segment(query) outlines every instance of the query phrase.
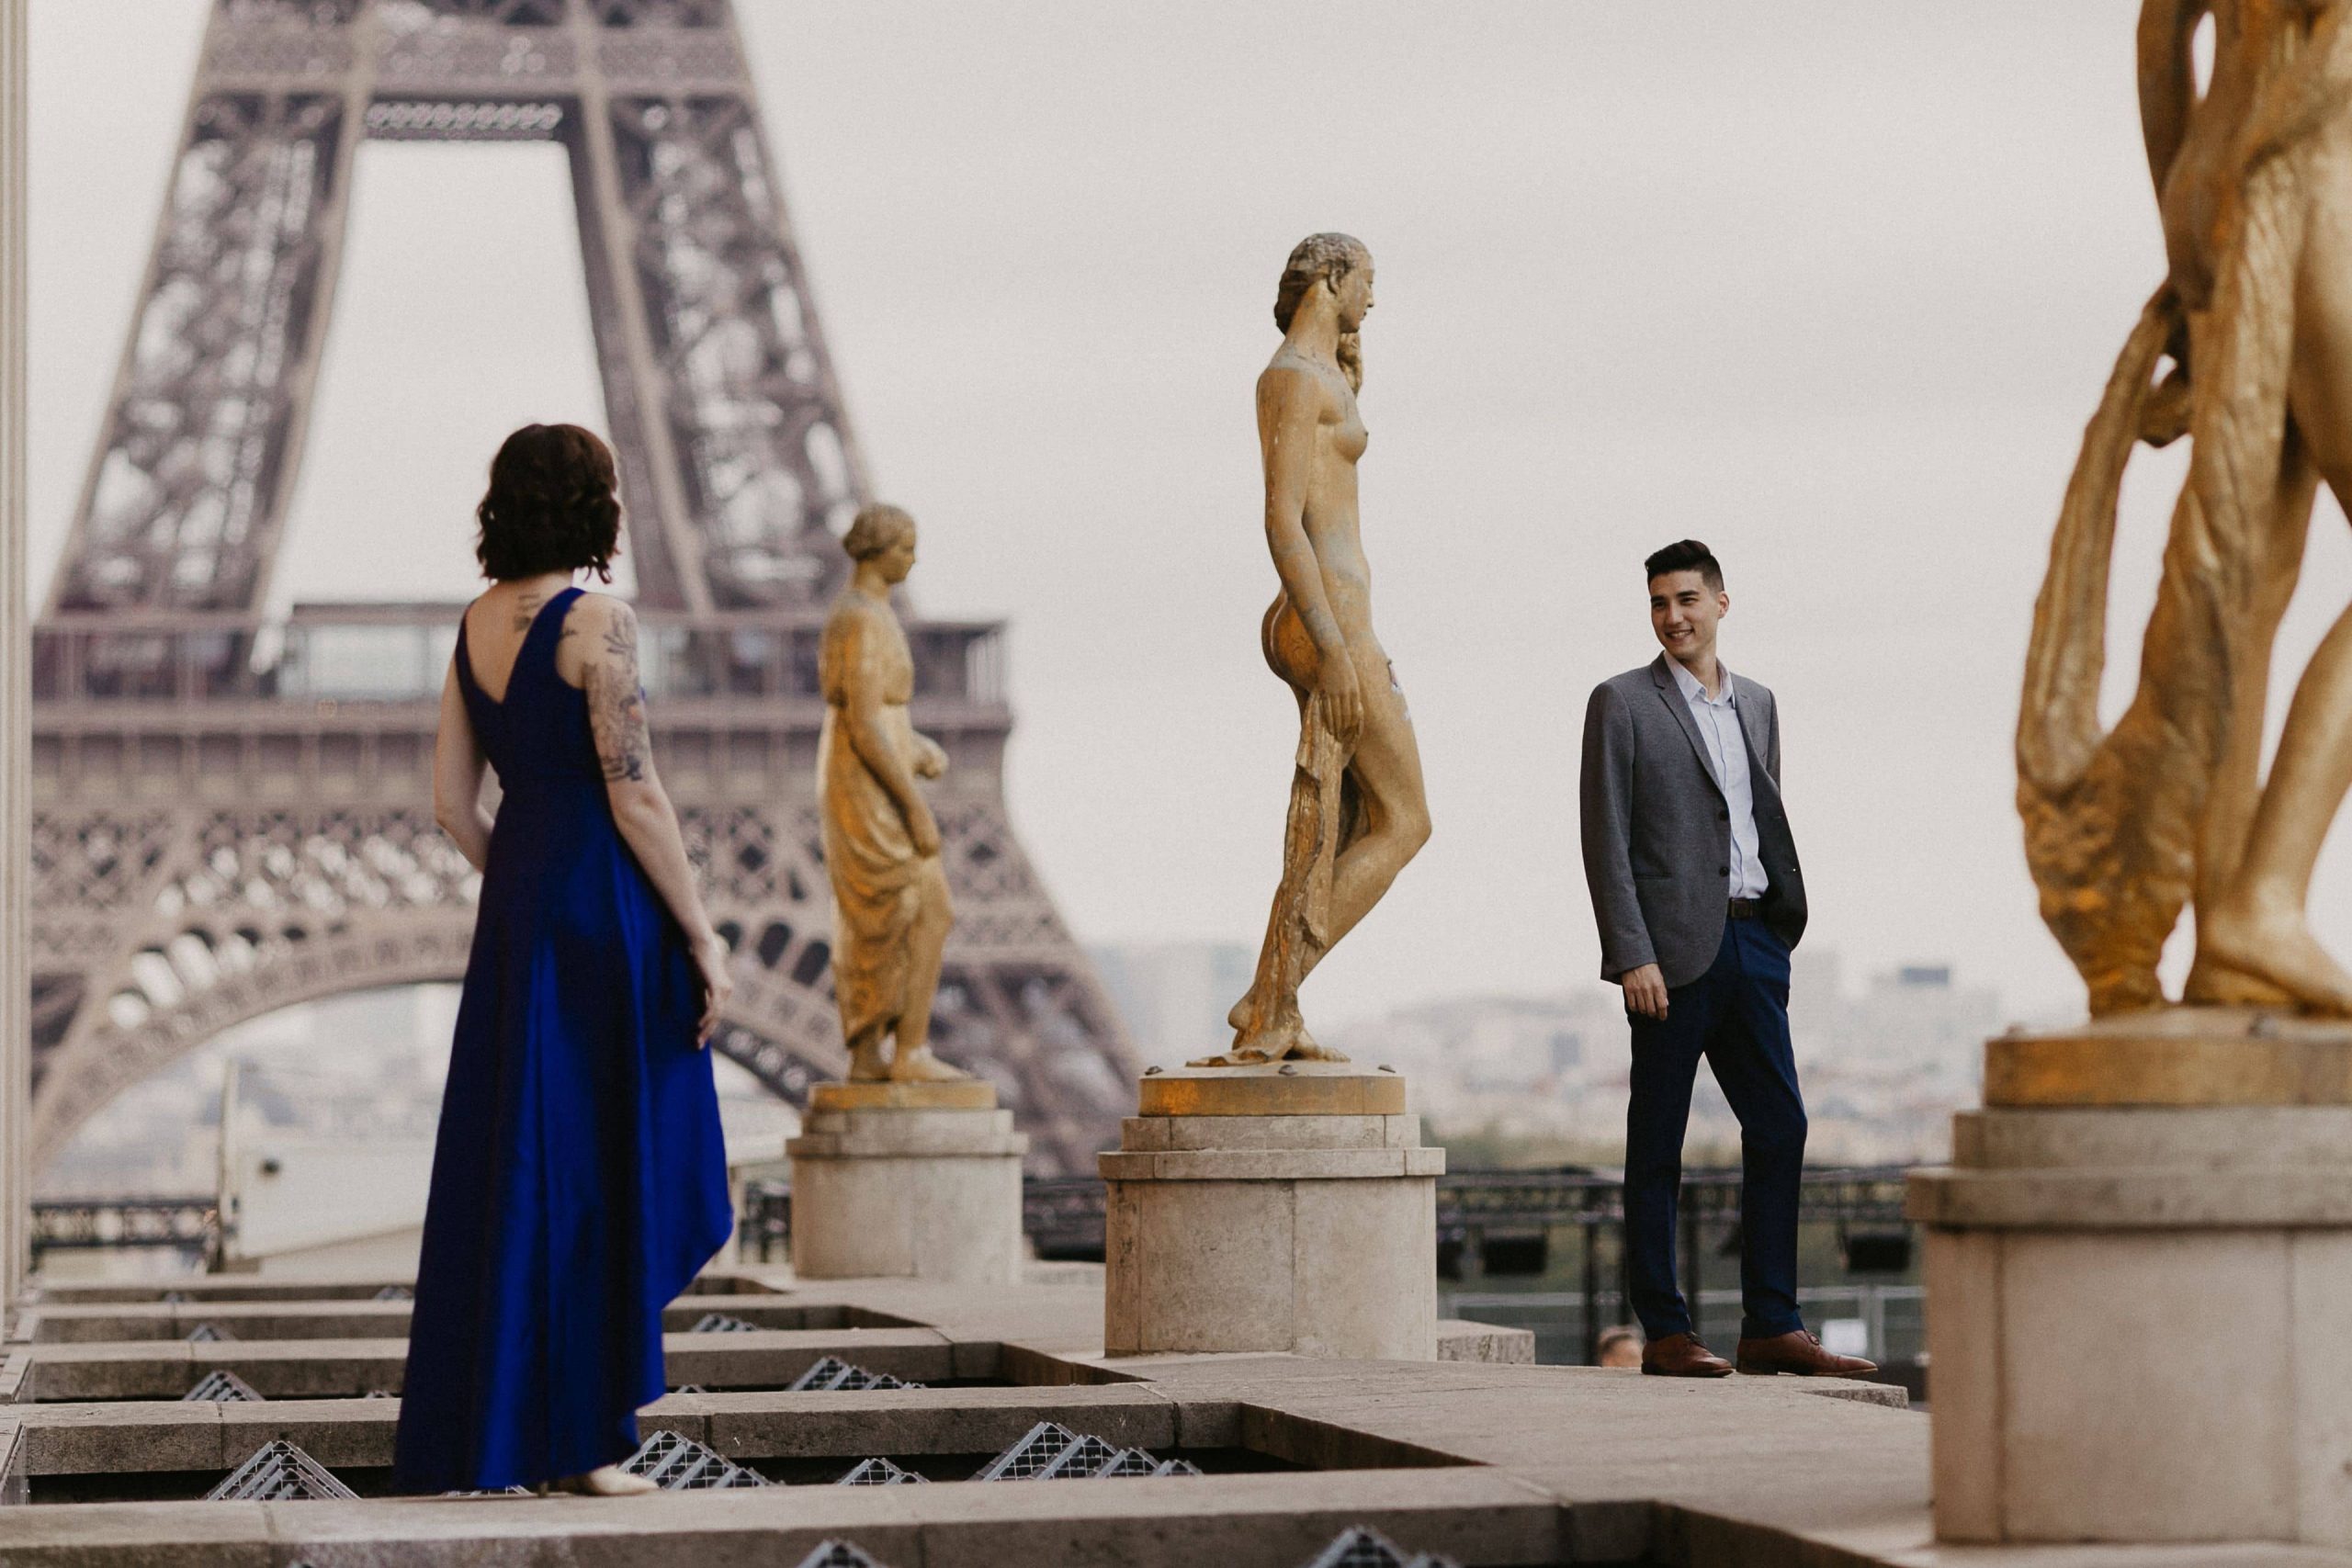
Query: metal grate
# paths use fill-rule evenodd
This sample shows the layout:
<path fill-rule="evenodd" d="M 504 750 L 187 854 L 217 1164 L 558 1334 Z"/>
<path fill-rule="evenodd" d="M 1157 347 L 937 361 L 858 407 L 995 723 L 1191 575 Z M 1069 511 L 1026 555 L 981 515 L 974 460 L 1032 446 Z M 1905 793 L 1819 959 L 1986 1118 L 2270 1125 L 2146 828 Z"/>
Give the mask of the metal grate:
<path fill-rule="evenodd" d="M 797 1564 L 795 1568 L 884 1568 L 879 1562 L 863 1550 L 849 1542 L 829 1540 L 820 1543 L 814 1551 Z"/>
<path fill-rule="evenodd" d="M 186 1292 L 176 1290 L 165 1291 L 159 1299 L 161 1304 L 185 1304 L 191 1299 Z"/>
<path fill-rule="evenodd" d="M 664 1490 L 705 1490 L 766 1486 L 774 1483 L 757 1472 L 734 1464 L 707 1446 L 670 1430 L 655 1431 L 620 1467 L 626 1472 L 652 1480 Z"/>
<path fill-rule="evenodd" d="M 888 1458 L 879 1456 L 863 1460 L 840 1478 L 836 1484 L 856 1486 L 878 1486 L 929 1483 L 928 1476 L 902 1468 Z"/>
<path fill-rule="evenodd" d="M 265 1398 L 235 1374 L 224 1370 L 215 1370 L 204 1375 L 184 1397 L 183 1402 L 261 1402 Z"/>
<path fill-rule="evenodd" d="M 786 1392 L 834 1391 L 859 1391 L 876 1389 L 922 1388 L 925 1384 L 903 1381 L 891 1374 L 872 1372 L 829 1355 L 821 1358 L 786 1387 Z"/>
<path fill-rule="evenodd" d="M 800 1392 L 838 1389 L 845 1378 L 858 1371 L 848 1363 L 830 1355 L 820 1359 L 786 1387 L 786 1392 Z"/>
<path fill-rule="evenodd" d="M 414 1300 L 413 1289 L 398 1284 L 388 1284 L 378 1291 L 371 1299 L 378 1303 L 407 1302 Z"/>
<path fill-rule="evenodd" d="M 1105 1467 L 1118 1457 L 1120 1451 L 1100 1437 L 1084 1435 L 1064 1449 L 1038 1475 L 1037 1479 L 1082 1479 L 1098 1477 Z"/>
<path fill-rule="evenodd" d="M 1182 1459 L 1161 1461 L 1145 1449 L 1121 1449 L 1094 1435 L 1080 1435 L 1054 1422 L 1040 1422 L 972 1477 L 977 1481 L 1042 1479 L 1109 1479 L 1129 1477 L 1201 1475 L 1199 1469 Z"/>
<path fill-rule="evenodd" d="M 440 1496 L 446 1498 L 477 1498 L 513 1495 L 527 1496 L 534 1495 L 532 1489 L 521 1484 L 511 1484 L 506 1487 L 484 1490 L 456 1490 L 441 1493 Z"/>
<path fill-rule="evenodd" d="M 1352 1526 L 1302 1568 L 1460 1568 L 1453 1560 L 1429 1553 L 1409 1556 L 1370 1528 Z"/>
<path fill-rule="evenodd" d="M 213 1343 L 230 1341 L 235 1337 L 215 1325 L 208 1322 L 202 1323 L 184 1337 L 186 1343 Z"/>
<path fill-rule="evenodd" d="M 757 1332 L 757 1325 L 724 1314 L 710 1313 L 698 1319 L 688 1331 L 694 1333 L 727 1333 Z"/>
<path fill-rule="evenodd" d="M 357 1495 L 297 1446 L 282 1438 L 265 1444 L 206 1495 L 205 1500 L 277 1501 L 355 1499 Z"/>
<path fill-rule="evenodd" d="M 1055 1422 L 1040 1422 L 1005 1450 L 997 1455 L 972 1478 L 976 1481 L 985 1482 L 1032 1479 L 1040 1475 L 1064 1450 L 1078 1441 L 1078 1435 Z"/>

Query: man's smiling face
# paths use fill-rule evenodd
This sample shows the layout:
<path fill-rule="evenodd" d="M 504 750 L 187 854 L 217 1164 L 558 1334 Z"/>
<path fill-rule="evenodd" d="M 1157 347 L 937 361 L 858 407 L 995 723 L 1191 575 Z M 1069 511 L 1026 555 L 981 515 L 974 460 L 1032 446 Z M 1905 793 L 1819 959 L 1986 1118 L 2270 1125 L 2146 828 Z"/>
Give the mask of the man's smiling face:
<path fill-rule="evenodd" d="M 1728 608 L 1728 593 L 1708 586 L 1701 571 L 1690 570 L 1660 574 L 1649 581 L 1651 622 L 1659 645 L 1671 656 L 1686 666 L 1713 653 L 1718 623 Z"/>

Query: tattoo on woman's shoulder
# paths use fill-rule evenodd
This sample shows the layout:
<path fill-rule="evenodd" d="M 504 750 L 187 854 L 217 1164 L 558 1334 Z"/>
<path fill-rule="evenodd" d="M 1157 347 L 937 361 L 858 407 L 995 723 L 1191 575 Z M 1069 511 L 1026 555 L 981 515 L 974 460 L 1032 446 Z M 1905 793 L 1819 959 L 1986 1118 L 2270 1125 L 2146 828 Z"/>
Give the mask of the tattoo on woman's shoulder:
<path fill-rule="evenodd" d="M 636 618 L 627 606 L 616 604 L 606 617 L 604 635 L 606 652 L 634 671 L 636 667 L 639 635 Z"/>

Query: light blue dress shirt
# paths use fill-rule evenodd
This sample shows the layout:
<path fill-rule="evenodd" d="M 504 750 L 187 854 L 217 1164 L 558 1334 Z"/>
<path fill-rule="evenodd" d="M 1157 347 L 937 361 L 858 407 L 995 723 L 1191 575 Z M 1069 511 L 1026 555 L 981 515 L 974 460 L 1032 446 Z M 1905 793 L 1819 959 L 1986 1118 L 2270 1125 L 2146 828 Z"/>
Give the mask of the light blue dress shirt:
<path fill-rule="evenodd" d="M 1729 820 L 1729 897 L 1740 899 L 1759 898 L 1769 887 L 1769 879 L 1760 860 L 1759 840 L 1755 818 L 1748 751 L 1740 726 L 1733 679 L 1718 660 L 1720 694 L 1711 698 L 1702 683 L 1670 655 L 1667 661 L 1702 736 L 1712 773 L 1727 803 Z"/>

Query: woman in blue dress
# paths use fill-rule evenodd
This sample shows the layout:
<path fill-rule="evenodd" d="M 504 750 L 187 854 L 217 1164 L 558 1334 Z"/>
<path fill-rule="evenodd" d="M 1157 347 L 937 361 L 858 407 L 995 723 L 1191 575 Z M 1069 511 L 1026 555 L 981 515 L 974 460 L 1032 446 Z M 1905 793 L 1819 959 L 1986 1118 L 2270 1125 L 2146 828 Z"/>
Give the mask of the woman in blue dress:
<path fill-rule="evenodd" d="M 732 1220 L 707 1040 L 729 995 L 729 950 L 706 916 L 673 810 L 654 771 L 638 668 L 636 617 L 622 600 L 571 586 L 582 570 L 608 581 L 620 520 L 613 457 L 602 440 L 575 425 L 529 425 L 507 438 L 492 464 L 476 553 L 492 585 L 465 613 L 444 694 L 435 767 L 436 817 L 481 875 L 479 909 L 438 1128 L 396 1445 L 396 1491 L 491 1490 L 518 1483 L 608 1495 L 652 1489 L 616 1466 L 639 1445 L 635 1411 L 664 1392 L 660 1314 L 728 1238 Z M 486 763 L 503 791 L 494 820 L 479 803 Z"/>

